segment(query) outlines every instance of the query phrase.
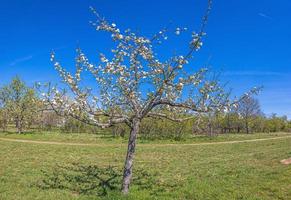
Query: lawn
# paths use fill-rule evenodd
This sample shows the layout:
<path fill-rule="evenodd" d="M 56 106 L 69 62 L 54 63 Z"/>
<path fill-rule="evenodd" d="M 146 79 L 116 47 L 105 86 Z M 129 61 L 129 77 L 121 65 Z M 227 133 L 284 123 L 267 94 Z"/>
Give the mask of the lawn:
<path fill-rule="evenodd" d="M 123 163 L 126 150 L 126 139 L 103 138 L 94 135 L 82 134 L 56 134 L 52 133 L 19 135 L 1 133 L 0 138 L 13 138 L 27 140 L 48 141 L 95 144 L 91 146 L 79 146 L 60 144 L 47 144 L 25 143 L 9 141 L 0 141 L 0 199 L 6 200 L 57 199 L 179 199 L 199 199 L 203 200 L 222 199 L 228 200 L 235 199 L 261 199 L 265 200 L 272 199 L 291 199 L 291 166 L 281 165 L 280 160 L 291 157 L 291 137 L 272 140 L 230 144 L 198 145 L 177 145 L 181 143 L 186 144 L 193 144 L 226 141 L 243 140 L 284 136 L 288 135 L 283 133 L 271 134 L 237 135 L 224 135 L 210 139 L 206 137 L 196 137 L 187 139 L 183 141 L 140 141 L 137 147 L 135 163 L 135 179 L 128 197 L 124 198 L 119 193 L 117 188 L 110 190 L 105 186 L 107 194 L 102 193 L 102 187 L 96 189 L 95 171 L 99 171 L 102 177 L 110 177 L 117 173 L 117 178 L 111 182 L 112 186 L 116 186 Z M 176 145 L 166 145 L 174 142 Z M 109 166 L 115 167 L 112 170 Z"/>

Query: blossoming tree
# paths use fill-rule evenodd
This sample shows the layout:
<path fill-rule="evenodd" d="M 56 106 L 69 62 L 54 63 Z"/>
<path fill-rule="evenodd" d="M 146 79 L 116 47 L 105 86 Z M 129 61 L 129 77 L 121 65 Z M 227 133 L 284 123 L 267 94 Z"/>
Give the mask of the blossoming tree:
<path fill-rule="evenodd" d="M 227 109 L 230 105 L 229 94 L 225 93 L 223 89 L 216 80 L 208 79 L 206 68 L 197 71 L 184 69 L 185 65 L 189 65 L 193 54 L 201 48 L 202 44 L 202 39 L 210 10 L 212 1 L 209 0 L 207 11 L 203 18 L 199 32 L 193 32 L 188 45 L 189 51 L 184 55 L 175 55 L 164 61 L 158 58 L 155 52 L 158 45 L 172 33 L 178 35 L 187 29 L 181 28 L 177 28 L 172 31 L 168 28 L 163 29 L 153 36 L 149 37 L 141 36 L 129 30 L 121 31 L 115 23 L 111 23 L 104 19 L 93 9 L 92 10 L 97 19 L 96 22 L 91 22 L 97 31 L 102 31 L 108 33 L 114 42 L 115 46 L 112 50 L 112 56 L 107 56 L 100 53 L 100 63 L 95 64 L 91 62 L 80 48 L 77 49 L 76 66 L 76 73 L 71 73 L 65 70 L 56 59 L 53 52 L 51 56 L 51 60 L 65 83 L 69 86 L 72 93 L 68 94 L 59 91 L 55 88 L 51 88 L 49 92 L 46 96 L 52 108 L 61 115 L 72 117 L 85 123 L 104 128 L 110 127 L 122 123 L 126 124 L 130 129 L 127 153 L 125 160 L 122 185 L 122 193 L 128 193 L 133 171 L 133 163 L 136 147 L 136 142 L 141 122 L 145 118 L 164 118 L 170 120 L 181 122 L 190 118 L 196 113 L 204 113 Z M 83 71 L 89 72 L 97 82 L 94 90 L 81 86 Z"/>

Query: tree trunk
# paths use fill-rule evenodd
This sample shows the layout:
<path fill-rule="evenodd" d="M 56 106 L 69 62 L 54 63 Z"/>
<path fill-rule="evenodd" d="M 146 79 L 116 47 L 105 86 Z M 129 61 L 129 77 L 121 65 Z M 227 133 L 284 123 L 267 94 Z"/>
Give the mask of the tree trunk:
<path fill-rule="evenodd" d="M 132 125 L 129 138 L 128 145 L 127 153 L 125 162 L 124 167 L 123 177 L 122 186 L 122 190 L 123 194 L 127 194 L 129 192 L 129 188 L 132 177 L 133 163 L 134 156 L 136 144 L 137 134 L 139 130 L 140 126 L 140 120 L 138 119 L 133 119 Z"/>
<path fill-rule="evenodd" d="M 245 124 L 246 126 L 246 131 L 248 135 L 249 133 L 249 124 L 247 119 Z"/>
<path fill-rule="evenodd" d="M 208 136 L 212 137 L 213 135 L 214 137 L 214 132 L 213 128 L 214 130 L 213 126 L 214 122 L 213 121 L 212 116 L 209 116 L 208 127 L 209 128 L 208 132 Z"/>
<path fill-rule="evenodd" d="M 16 122 L 16 126 L 18 134 L 21 134 L 22 132 L 22 127 L 20 119 L 17 117 Z"/>

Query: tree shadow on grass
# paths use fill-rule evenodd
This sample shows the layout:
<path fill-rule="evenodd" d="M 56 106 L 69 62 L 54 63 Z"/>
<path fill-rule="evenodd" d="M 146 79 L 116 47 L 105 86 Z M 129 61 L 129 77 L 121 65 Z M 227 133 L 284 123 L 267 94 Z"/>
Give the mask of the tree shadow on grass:
<path fill-rule="evenodd" d="M 75 163 L 69 165 L 63 166 L 55 166 L 52 172 L 42 171 L 44 176 L 42 180 L 38 183 L 38 187 L 42 189 L 63 189 L 71 191 L 75 193 L 87 195 L 93 195 L 103 196 L 107 195 L 109 190 L 117 190 L 119 185 L 118 184 L 121 176 L 118 170 L 114 167 L 110 166 L 105 168 L 101 168 L 97 166 L 93 165 L 86 166 Z"/>
<path fill-rule="evenodd" d="M 38 182 L 37 186 L 43 190 L 52 189 L 57 189 L 68 190 L 74 193 L 81 195 L 89 195 L 106 196 L 110 192 L 117 192 L 120 190 L 120 186 L 122 178 L 122 171 L 116 167 L 111 166 L 105 167 L 100 167 L 96 165 L 82 165 L 75 163 L 63 166 L 58 166 L 54 167 L 53 171 L 42 171 L 43 175 L 43 179 Z M 159 178 L 160 177 L 158 173 L 151 173 L 142 169 L 136 169 L 134 173 L 134 177 L 131 185 L 137 186 L 139 190 L 145 190 L 149 191 L 151 195 L 155 195 L 159 193 L 171 190 L 177 187 L 179 183 L 166 183 Z"/>

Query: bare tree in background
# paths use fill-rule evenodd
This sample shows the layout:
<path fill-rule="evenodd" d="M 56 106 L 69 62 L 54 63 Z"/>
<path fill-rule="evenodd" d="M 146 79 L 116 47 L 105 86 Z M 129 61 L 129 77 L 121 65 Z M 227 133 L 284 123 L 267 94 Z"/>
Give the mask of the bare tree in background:
<path fill-rule="evenodd" d="M 88 124 L 104 128 L 123 123 L 127 125 L 130 129 L 127 153 L 125 159 L 122 186 L 122 192 L 127 195 L 133 172 L 133 164 L 136 147 L 137 135 L 140 129 L 141 121 L 146 118 L 163 118 L 174 121 L 181 122 L 189 119 L 193 117 L 195 113 L 202 113 L 213 112 L 216 110 L 223 110 L 231 104 L 228 93 L 225 93 L 217 80 L 208 80 L 207 69 L 201 69 L 194 72 L 194 66 L 185 70 L 186 66 L 192 58 L 193 53 L 199 50 L 202 45 L 202 38 L 205 34 L 204 31 L 208 18 L 212 2 L 213 1 L 209 0 L 207 10 L 202 22 L 199 32 L 192 32 L 192 37 L 187 45 L 189 49 L 185 55 L 175 55 L 165 60 L 160 59 L 155 52 L 157 46 L 167 40 L 169 34 L 174 34 L 179 35 L 188 30 L 185 28 L 176 28 L 171 31 L 170 28 L 166 28 L 151 37 L 140 36 L 129 29 L 121 31 L 115 23 L 110 23 L 102 17 L 93 9 L 92 10 L 97 18 L 96 22 L 91 23 L 97 31 L 102 31 L 108 33 L 114 42 L 115 46 L 112 50 L 112 55 L 108 56 L 100 53 L 100 62 L 96 64 L 91 62 L 80 48 L 77 49 L 76 66 L 76 72 L 73 74 L 65 70 L 56 59 L 52 52 L 51 59 L 64 82 L 70 87 L 70 94 L 63 91 L 59 91 L 56 87 L 50 87 L 49 92 L 44 95 L 53 109 L 61 115 L 68 116 Z M 84 70 L 88 72 L 93 76 L 96 81 L 96 86 L 92 89 L 88 87 L 82 87 L 81 81 Z"/>
<path fill-rule="evenodd" d="M 245 129 L 247 134 L 249 134 L 251 130 L 250 129 L 250 124 L 253 118 L 261 115 L 262 114 L 258 100 L 250 96 L 248 96 L 240 101 L 238 108 L 238 111 L 242 118 L 243 118 Z"/>

